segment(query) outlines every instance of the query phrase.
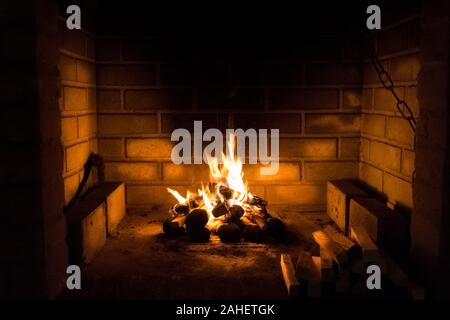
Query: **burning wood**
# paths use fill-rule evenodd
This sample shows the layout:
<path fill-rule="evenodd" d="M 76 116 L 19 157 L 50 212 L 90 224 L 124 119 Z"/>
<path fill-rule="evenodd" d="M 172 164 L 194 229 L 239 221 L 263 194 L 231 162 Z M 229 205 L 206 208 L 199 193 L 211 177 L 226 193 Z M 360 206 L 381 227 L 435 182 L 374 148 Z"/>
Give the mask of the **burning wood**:
<path fill-rule="evenodd" d="M 280 219 L 272 217 L 267 210 L 267 201 L 260 197 L 251 194 L 248 190 L 247 184 L 243 179 L 242 162 L 234 155 L 234 138 L 228 142 L 228 155 L 222 154 L 223 164 L 219 166 L 218 158 L 209 158 L 208 162 L 210 169 L 210 181 L 195 192 L 187 192 L 186 196 L 182 196 L 176 191 L 168 188 L 169 192 L 177 199 L 178 203 L 170 210 L 171 218 L 163 226 L 164 232 L 169 235 L 182 234 L 180 228 L 185 228 L 192 241 L 207 241 L 210 233 L 216 234 L 224 242 L 236 242 L 243 238 L 248 241 L 260 241 L 265 237 L 277 240 L 283 239 L 285 234 L 285 225 Z M 203 229 L 207 228 L 208 232 Z"/>

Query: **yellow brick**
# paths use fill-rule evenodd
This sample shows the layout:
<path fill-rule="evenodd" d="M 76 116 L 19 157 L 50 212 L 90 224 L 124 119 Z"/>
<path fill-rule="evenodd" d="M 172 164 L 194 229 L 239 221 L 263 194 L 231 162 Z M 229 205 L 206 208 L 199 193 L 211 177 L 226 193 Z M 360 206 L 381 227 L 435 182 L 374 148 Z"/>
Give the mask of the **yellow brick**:
<path fill-rule="evenodd" d="M 279 165 L 279 169 L 277 173 L 273 175 L 261 175 L 260 170 L 263 166 L 259 164 L 251 165 L 250 164 L 244 165 L 243 172 L 244 170 L 244 180 L 253 181 L 262 181 L 267 182 L 278 183 L 282 181 L 300 181 L 300 163 L 296 163 L 280 162 Z"/>
<path fill-rule="evenodd" d="M 324 184 L 316 185 L 270 185 L 266 186 L 266 197 L 267 201 L 271 204 L 290 204 L 313 205 L 324 205 L 326 200 L 326 185 Z"/>
<path fill-rule="evenodd" d="M 396 177 L 385 172 L 383 182 L 383 191 L 387 196 L 389 201 L 394 201 L 401 205 L 405 206 L 412 209 L 412 187 L 411 183 Z"/>
<path fill-rule="evenodd" d="M 402 174 L 406 175 L 411 177 L 413 173 L 415 166 L 414 162 L 415 160 L 415 154 L 413 151 L 405 150 L 404 149 L 402 156 L 402 171 L 401 169 Z"/>
<path fill-rule="evenodd" d="M 360 109 L 361 107 L 361 91 L 359 90 L 355 90 L 351 89 L 353 90 L 344 90 L 343 93 L 343 107 L 346 109 Z"/>
<path fill-rule="evenodd" d="M 83 167 L 83 166 L 87 159 L 89 155 L 89 144 L 88 142 L 85 142 L 66 148 L 66 171 L 70 171 Z"/>
<path fill-rule="evenodd" d="M 101 156 L 106 157 L 119 157 L 123 156 L 124 152 L 123 151 L 123 143 L 122 139 L 118 138 L 120 139 L 98 139 L 99 152 Z"/>
<path fill-rule="evenodd" d="M 95 78 L 96 76 L 95 71 L 95 67 L 92 63 L 84 61 L 78 60 L 77 63 L 77 81 L 85 83 L 94 84 L 96 83 Z"/>
<path fill-rule="evenodd" d="M 393 112 L 397 110 L 396 105 L 397 102 L 391 92 L 383 88 L 376 88 L 374 94 L 374 108 L 377 110 L 389 111 Z M 395 91 L 399 97 L 403 97 L 404 93 L 404 88 L 400 87 L 396 87 Z"/>
<path fill-rule="evenodd" d="M 372 141 L 370 148 L 370 160 L 383 168 L 392 169 L 390 170 L 400 171 L 401 153 L 400 148 L 374 141 Z"/>
<path fill-rule="evenodd" d="M 150 180 L 158 180 L 159 178 L 158 165 L 155 163 L 141 163 L 127 162 L 129 163 L 121 162 L 105 162 L 105 179 L 109 181 L 117 181 Z"/>
<path fill-rule="evenodd" d="M 340 156 L 343 158 L 349 158 L 358 159 L 360 154 L 360 139 L 358 138 L 342 138 L 341 141 L 341 151 Z"/>
<path fill-rule="evenodd" d="M 170 139 L 154 138 L 150 138 L 148 139 L 127 139 L 126 144 L 126 153 L 127 157 L 140 158 L 149 158 L 160 159 L 171 158 L 171 155 L 173 143 Z"/>
<path fill-rule="evenodd" d="M 387 136 L 389 139 L 412 147 L 414 143 L 414 134 L 407 120 L 397 117 L 389 117 L 387 120 Z"/>
<path fill-rule="evenodd" d="M 86 115 L 82 116 L 78 116 L 78 134 L 79 138 L 91 137 L 96 135 L 97 129 L 97 122 L 96 115 Z"/>
<path fill-rule="evenodd" d="M 363 123 L 362 132 L 365 133 L 375 136 L 380 137 L 384 137 L 385 135 L 385 116 L 375 115 L 365 114 L 361 117 L 363 117 Z"/>
<path fill-rule="evenodd" d="M 172 205 L 178 202 L 176 200 L 168 191 L 166 186 L 157 186 L 135 185 L 131 185 L 126 187 L 127 202 L 130 205 Z M 171 188 L 177 191 L 182 195 L 186 195 L 186 192 L 189 188 L 185 186 L 181 186 L 173 185 Z"/>
<path fill-rule="evenodd" d="M 337 142 L 336 139 L 295 139 L 281 138 L 280 141 L 280 157 L 293 158 L 291 157 L 325 158 L 336 158 L 336 146 Z"/>
<path fill-rule="evenodd" d="M 64 182 L 65 200 L 65 204 L 67 204 L 73 197 L 78 187 L 79 183 L 78 173 L 69 177 L 64 178 Z"/>
<path fill-rule="evenodd" d="M 62 118 L 61 121 L 61 138 L 63 142 L 72 140 L 77 138 L 77 118 L 75 117 L 70 117 L 68 118 Z"/>
<path fill-rule="evenodd" d="M 307 133 L 356 133 L 360 132 L 361 125 L 360 120 L 360 115 L 350 114 L 307 114 L 305 117 L 305 129 Z"/>
<path fill-rule="evenodd" d="M 186 182 L 197 183 L 201 181 L 207 183 L 210 177 L 209 168 L 207 164 L 199 165 L 193 165 L 186 164 L 178 165 L 171 163 L 163 163 L 163 179 L 169 181 L 181 181 Z"/>
<path fill-rule="evenodd" d="M 98 129 L 100 135 L 115 135 L 138 134 L 157 133 L 157 120 L 156 115 L 152 114 L 148 115 L 130 115 L 125 114 L 121 115 L 98 115 Z"/>
<path fill-rule="evenodd" d="M 60 72 L 60 76 L 62 80 L 76 81 L 76 64 L 75 60 L 71 58 L 64 55 L 60 55 L 60 57 L 58 67 Z"/>
<path fill-rule="evenodd" d="M 359 169 L 358 168 L 358 162 L 306 162 L 304 165 L 304 177 L 306 181 L 315 182 L 324 182 L 328 180 L 348 178 L 357 178 Z"/>
<path fill-rule="evenodd" d="M 362 159 L 366 160 L 370 160 L 370 140 L 362 138 L 361 141 L 361 155 Z"/>
<path fill-rule="evenodd" d="M 360 172 L 359 176 L 361 180 L 371 187 L 380 192 L 382 191 L 383 173 L 380 169 L 376 168 L 369 164 L 364 163 L 360 163 Z"/>
<path fill-rule="evenodd" d="M 87 101 L 86 90 L 83 88 L 68 87 L 64 87 L 63 91 L 64 101 L 64 109 L 67 110 L 83 110 L 87 108 Z"/>
<path fill-rule="evenodd" d="M 396 81 L 412 81 L 417 80 L 417 76 L 420 69 L 420 63 L 418 54 L 414 54 L 416 55 L 404 56 L 396 58 L 391 61 L 390 72 L 392 78 Z"/>

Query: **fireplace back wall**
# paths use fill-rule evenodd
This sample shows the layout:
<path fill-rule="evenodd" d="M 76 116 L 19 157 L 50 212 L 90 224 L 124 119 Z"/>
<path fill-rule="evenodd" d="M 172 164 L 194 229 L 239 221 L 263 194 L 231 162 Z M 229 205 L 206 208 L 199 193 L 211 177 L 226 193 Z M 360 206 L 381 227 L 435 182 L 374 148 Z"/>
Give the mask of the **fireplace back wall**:
<path fill-rule="evenodd" d="M 183 192 L 208 179 L 208 165 L 174 165 L 170 159 L 172 144 L 170 140 L 171 132 L 178 128 L 192 129 L 194 120 L 203 120 L 203 128 L 256 128 L 280 128 L 280 170 L 275 176 L 261 176 L 257 165 L 244 166 L 245 178 L 249 180 L 251 192 L 264 197 L 272 204 L 296 204 L 318 209 L 325 208 L 325 182 L 330 179 L 358 177 L 360 149 L 362 62 L 360 37 L 347 31 L 327 29 L 318 34 L 298 34 L 297 30 L 285 30 L 275 33 L 266 32 L 263 28 L 254 32 L 243 27 L 244 13 L 230 13 L 223 8 L 217 10 L 214 17 L 200 17 L 205 24 L 201 30 L 190 26 L 188 32 L 154 34 L 153 29 L 146 35 L 147 29 L 100 31 L 97 40 L 98 149 L 106 162 L 106 179 L 111 180 L 124 180 L 126 184 L 128 207 L 173 204 L 173 198 L 165 189 L 169 186 Z M 208 23 L 214 32 L 208 33 Z"/>

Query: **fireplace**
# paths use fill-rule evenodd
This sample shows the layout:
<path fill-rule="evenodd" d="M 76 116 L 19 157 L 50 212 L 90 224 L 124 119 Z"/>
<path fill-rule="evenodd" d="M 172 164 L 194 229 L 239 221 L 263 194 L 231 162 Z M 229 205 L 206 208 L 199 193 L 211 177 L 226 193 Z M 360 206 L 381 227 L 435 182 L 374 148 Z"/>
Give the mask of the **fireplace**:
<path fill-rule="evenodd" d="M 383 13 L 381 30 L 367 30 L 365 4 L 332 5 L 325 10 L 316 4 L 304 8 L 259 6 L 257 15 L 250 6 L 225 4 L 183 5 L 176 10 L 168 5 L 123 4 L 106 1 L 76 1 L 82 12 L 82 30 L 66 28 L 67 8 L 71 3 L 47 0 L 26 8 L 5 5 L 3 38 L 9 43 L 2 52 L 9 61 L 2 82 L 8 91 L 3 96 L 7 152 L 3 171 L 6 202 L 0 289 L 4 297 L 77 298 L 79 293 L 66 290 L 67 265 L 81 263 L 87 285 L 94 285 L 80 297 L 193 298 L 285 298 L 286 253 L 296 260 L 300 250 L 321 257 L 324 238 L 344 237 L 343 242 L 359 243 L 358 234 L 372 231 L 352 228 L 352 217 L 341 217 L 339 212 L 359 212 L 368 206 L 400 216 L 404 222 L 390 238 L 378 230 L 380 250 L 432 297 L 448 297 L 449 216 L 447 207 L 448 175 L 447 101 L 448 97 L 448 6 L 436 2 L 380 3 Z M 94 236 L 84 242 L 76 235 L 82 232 L 70 210 L 85 210 L 102 197 L 110 199 L 85 223 Z M 197 234 L 188 233 L 186 218 L 196 222 L 205 220 Z M 221 144 L 208 156 L 213 136 L 220 133 Z M 217 223 L 240 226 L 221 234 Z M 188 136 L 182 154 L 177 147 L 181 140 L 178 131 Z M 212 281 L 221 282 L 216 291 L 205 284 Z M 30 25 L 18 26 L 14 18 L 30 21 Z M 276 225 L 266 238 L 267 222 Z M 251 133 L 257 133 L 253 150 Z M 274 290 L 259 290 L 266 285 Z M 344 202 L 329 209 L 342 198 Z"/>

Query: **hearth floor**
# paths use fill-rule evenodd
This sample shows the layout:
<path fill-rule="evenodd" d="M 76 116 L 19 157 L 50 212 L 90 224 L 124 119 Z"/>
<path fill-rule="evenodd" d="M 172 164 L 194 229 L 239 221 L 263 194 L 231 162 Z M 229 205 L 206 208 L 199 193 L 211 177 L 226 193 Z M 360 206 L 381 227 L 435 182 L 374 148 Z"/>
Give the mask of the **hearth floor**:
<path fill-rule="evenodd" d="M 227 244 L 220 242 L 217 236 L 212 236 L 209 243 L 192 243 L 184 236 L 174 239 L 168 239 L 162 232 L 162 222 L 168 215 L 153 207 L 153 210 L 130 210 L 115 235 L 109 238 L 103 249 L 91 264 L 82 268 L 82 290 L 65 291 L 60 298 L 84 298 L 155 299 L 288 299 L 280 267 L 280 253 L 290 253 L 296 258 L 299 246 L 311 249 L 312 243 L 311 232 L 330 221 L 324 212 L 300 212 L 296 210 L 276 210 L 287 226 L 288 234 L 284 243 L 249 243 Z"/>

